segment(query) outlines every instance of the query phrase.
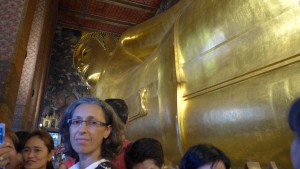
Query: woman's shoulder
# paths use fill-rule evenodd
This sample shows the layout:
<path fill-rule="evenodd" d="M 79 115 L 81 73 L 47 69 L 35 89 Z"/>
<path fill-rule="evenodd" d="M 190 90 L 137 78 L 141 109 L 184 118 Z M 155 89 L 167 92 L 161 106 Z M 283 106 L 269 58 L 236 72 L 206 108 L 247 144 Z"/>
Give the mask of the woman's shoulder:
<path fill-rule="evenodd" d="M 117 169 L 110 161 L 106 160 L 104 161 L 103 161 L 94 169 Z"/>

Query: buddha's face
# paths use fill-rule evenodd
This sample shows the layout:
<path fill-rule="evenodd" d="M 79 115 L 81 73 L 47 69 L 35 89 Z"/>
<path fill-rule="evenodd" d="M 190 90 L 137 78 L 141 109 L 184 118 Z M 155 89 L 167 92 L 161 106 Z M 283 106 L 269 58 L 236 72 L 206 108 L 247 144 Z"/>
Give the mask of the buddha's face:
<path fill-rule="evenodd" d="M 104 70 L 104 66 L 108 59 L 108 53 L 103 47 L 96 39 L 92 38 L 88 38 L 80 44 L 75 52 L 74 58 L 74 64 L 82 80 L 89 89 L 93 89 L 95 86 L 101 75 Z"/>

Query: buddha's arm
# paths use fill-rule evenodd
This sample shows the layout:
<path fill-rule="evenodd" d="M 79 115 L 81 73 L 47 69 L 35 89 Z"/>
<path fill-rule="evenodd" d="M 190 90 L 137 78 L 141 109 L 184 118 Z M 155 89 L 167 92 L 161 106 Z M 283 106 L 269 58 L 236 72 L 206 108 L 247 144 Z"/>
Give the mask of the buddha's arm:
<path fill-rule="evenodd" d="M 174 6 L 168 10 L 157 16 L 149 20 L 130 29 L 123 33 L 121 37 L 118 45 L 123 51 L 123 52 L 141 59 L 142 60 L 148 57 L 157 47 L 167 32 L 173 27 L 174 23 L 178 17 L 185 8 L 190 4 L 191 0 L 182 0 Z"/>

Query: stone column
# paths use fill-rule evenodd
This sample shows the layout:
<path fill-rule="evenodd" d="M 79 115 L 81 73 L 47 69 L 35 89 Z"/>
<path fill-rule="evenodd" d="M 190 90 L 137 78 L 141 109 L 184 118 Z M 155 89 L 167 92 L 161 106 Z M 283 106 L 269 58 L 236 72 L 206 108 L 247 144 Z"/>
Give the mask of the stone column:
<path fill-rule="evenodd" d="M 0 26 L 0 88 L 0 121 L 5 123 L 9 128 L 12 124 L 12 120 L 15 108 L 18 90 L 24 62 L 26 55 L 26 50 L 28 41 L 29 33 L 31 26 L 34 11 L 36 4 L 36 0 L 4 0 L 4 2 L 1 2 L 0 9 L 0 15 L 1 19 Z"/>
<path fill-rule="evenodd" d="M 57 0 L 37 0 L 37 4 L 35 10 L 27 48 L 27 56 L 24 63 L 23 68 L 20 85 L 17 98 L 16 106 L 14 114 L 13 123 L 13 129 L 16 130 L 25 129 L 30 130 L 36 127 L 36 120 L 38 117 L 38 110 L 39 104 L 37 104 L 39 98 L 42 91 L 44 80 L 45 75 L 48 69 L 48 65 L 50 54 L 50 50 L 53 39 L 53 36 L 55 28 L 55 24 L 57 12 L 52 12 L 58 10 L 58 5 Z"/>

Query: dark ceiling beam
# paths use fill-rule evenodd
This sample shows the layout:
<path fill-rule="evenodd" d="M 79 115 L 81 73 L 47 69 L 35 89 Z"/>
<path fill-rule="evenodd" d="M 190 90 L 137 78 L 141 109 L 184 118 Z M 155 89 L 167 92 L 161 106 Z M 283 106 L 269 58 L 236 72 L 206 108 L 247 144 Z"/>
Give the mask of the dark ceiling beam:
<path fill-rule="evenodd" d="M 105 17 L 94 15 L 79 11 L 72 10 L 64 8 L 60 8 L 59 12 L 64 13 L 67 15 L 72 16 L 76 18 L 88 20 L 96 22 L 100 22 L 108 24 L 110 24 L 123 27 L 131 27 L 135 25 L 135 23 L 132 23 L 119 20 Z"/>
<path fill-rule="evenodd" d="M 62 23 L 58 23 L 58 25 L 64 28 L 67 28 L 77 30 L 83 32 L 100 32 L 98 31 L 109 33 L 116 35 L 116 37 L 120 37 L 122 35 L 119 33 L 112 32 L 100 30 L 99 29 L 95 29 L 87 27 L 82 26 L 78 27 L 80 26 L 76 26 L 71 24 Z"/>
<path fill-rule="evenodd" d="M 105 3 L 113 4 L 118 6 L 122 6 L 130 9 L 141 10 L 143 10 L 145 12 L 156 13 L 156 7 L 149 6 L 144 4 L 134 2 L 126 0 L 102 0 L 102 2 L 107 2 Z"/>

